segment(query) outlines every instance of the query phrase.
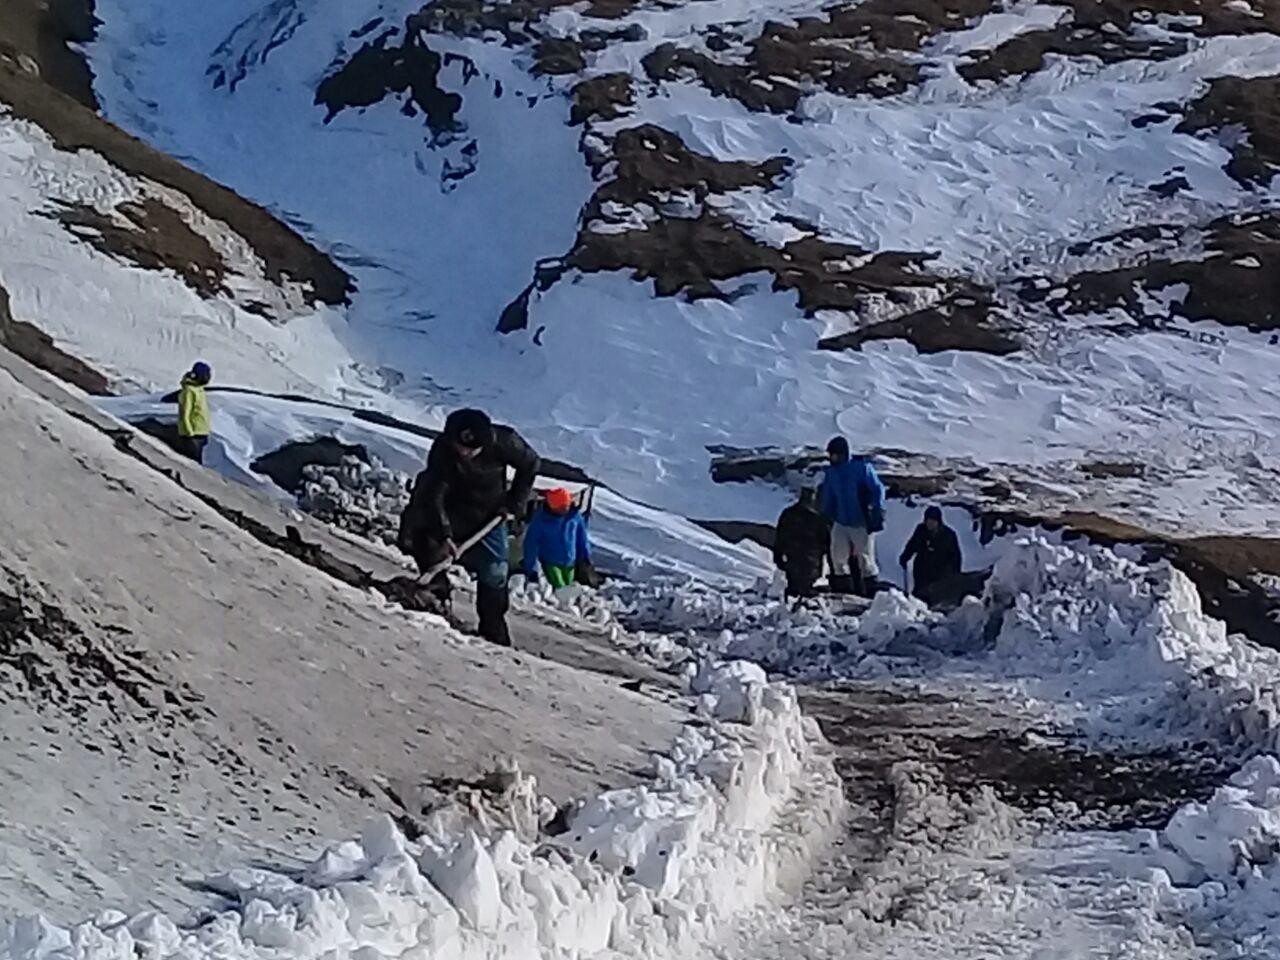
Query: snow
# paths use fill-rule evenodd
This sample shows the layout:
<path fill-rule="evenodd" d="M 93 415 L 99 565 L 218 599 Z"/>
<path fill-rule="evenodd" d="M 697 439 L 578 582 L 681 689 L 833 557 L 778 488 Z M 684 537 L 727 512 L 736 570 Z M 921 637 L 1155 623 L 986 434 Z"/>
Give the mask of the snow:
<path fill-rule="evenodd" d="M 1012 87 L 974 88 L 947 72 L 898 97 L 870 100 L 816 93 L 802 101 L 800 126 L 777 115 L 754 113 L 693 83 L 667 85 L 662 96 L 645 100 L 638 116 L 680 134 L 688 146 L 722 159 L 762 160 L 785 153 L 795 166 L 777 191 L 738 194 L 737 216 L 748 222 L 764 222 L 783 214 L 820 227 L 824 235 L 872 250 L 938 251 L 940 267 L 963 268 L 983 279 L 1056 259 L 1065 244 L 1179 213 L 1146 189 L 1176 166 L 1192 185 L 1187 217 L 1240 207 L 1245 199 L 1223 169 L 1230 156 L 1219 143 L 1178 133 L 1169 124 L 1136 133 L 1131 119 L 1154 110 L 1157 103 L 1192 99 L 1209 77 L 1270 74 L 1280 59 L 1280 37 L 1262 35 L 1213 38 L 1186 55 L 1162 62 L 1127 61 L 1103 67 L 1061 58 Z"/>
<path fill-rule="evenodd" d="M 935 55 L 971 53 L 993 49 L 1023 33 L 1050 29 L 1056 26 L 1072 13 L 1069 7 L 1031 2 L 1009 4 L 1008 9 L 982 16 L 965 29 L 943 34 L 930 45 L 930 52 Z"/>
<path fill-rule="evenodd" d="M 1147 847 L 1154 884 L 1161 893 L 1160 903 L 1169 914 L 1190 927 L 1199 942 L 1215 949 L 1220 956 L 1257 957 L 1273 955 L 1280 946 L 1280 911 L 1276 907 L 1280 884 L 1280 866 L 1275 855 L 1280 843 L 1280 759 L 1267 754 L 1251 759 L 1204 803 L 1194 802 L 1179 810 Z"/>
<path fill-rule="evenodd" d="M 565 81 L 528 76 L 528 52 L 485 41 L 431 37 L 433 49 L 472 57 L 480 74 L 467 79 L 455 62 L 440 81 L 463 96 L 464 133 L 435 139 L 393 99 L 324 122 L 312 99 L 317 81 L 362 41 L 351 38 L 372 11 L 357 4 L 288 3 L 263 14 L 244 0 L 187 9 L 153 0 L 99 5 L 100 35 L 89 51 L 107 115 L 280 213 L 351 269 L 359 286 L 334 352 L 317 347 L 295 320 L 272 362 L 307 372 L 320 398 L 346 394 L 413 417 L 468 401 L 515 425 L 546 453 L 580 465 L 631 500 L 688 517 L 771 521 L 783 504 L 779 494 L 709 482 L 705 446 L 822 443 L 839 429 L 858 445 L 961 458 L 1031 472 L 1093 456 L 1146 463 L 1162 481 L 1094 491 L 1095 507 L 1123 516 L 1216 532 L 1276 530 L 1274 348 L 1259 337 L 1194 348 L 1172 333 L 1082 334 L 1010 358 L 951 352 L 925 356 L 900 343 L 872 345 L 853 355 L 817 351 L 816 340 L 842 321 L 801 317 L 793 295 L 768 292 L 771 277 L 741 277 L 725 285 L 732 302 L 654 299 L 648 286 L 621 275 L 568 275 L 532 300 L 529 333 L 495 335 L 497 315 L 531 280 L 536 262 L 568 251 L 592 185 L 564 108 Z M 1069 242 L 1149 221 L 1195 222 L 1262 202 L 1225 175 L 1226 149 L 1214 138 L 1175 133 L 1173 124 L 1132 126 L 1157 103 L 1195 98 L 1213 76 L 1269 74 L 1280 60 L 1280 41 L 1270 34 L 1195 39 L 1182 57 L 1111 64 L 1061 58 L 1016 83 L 970 87 L 953 72 L 961 56 L 1058 18 L 1056 5 L 1012 4 L 936 41 L 924 56 L 927 82 L 896 97 L 869 99 L 811 93 L 801 102 L 801 120 L 753 112 L 690 83 L 639 84 L 633 115 L 586 130 L 583 143 L 615 128 L 651 121 L 678 133 L 690 147 L 727 160 L 789 156 L 794 164 L 778 191 L 745 190 L 713 199 L 748 228 L 777 243 L 796 229 L 777 220 L 782 215 L 816 223 L 827 236 L 881 249 L 937 251 L 937 266 L 991 279 L 1055 268 Z M 768 19 L 812 12 L 801 5 L 734 1 L 634 11 L 617 26 L 643 25 L 643 36 L 593 55 L 590 71 L 641 70 L 640 57 L 666 38 L 696 38 L 721 16 L 751 32 Z M 162 334 L 145 331 L 115 363 L 132 383 L 167 384 L 177 359 Z M 198 346 L 237 382 L 269 387 L 268 378 L 234 363 L 236 343 L 207 340 Z M 440 173 L 473 140 L 479 153 L 475 172 L 443 190 Z M 1176 166 L 1192 186 L 1166 199 L 1146 188 Z M 244 60 L 236 87 L 213 87 L 206 73 Z M 596 22 L 563 8 L 551 17 L 561 34 Z M 376 7 L 388 24 L 398 23 L 419 4 L 405 0 Z M 1073 491 L 1044 487 L 1044 505 L 1072 505 Z M 119 350 L 85 342 L 89 358 Z M 62 339 L 73 331 L 53 318 Z"/>
<path fill-rule="evenodd" d="M 279 498 L 294 499 L 265 476 L 254 472 L 250 466 L 259 458 L 292 442 L 327 436 L 364 447 L 390 469 L 413 476 L 424 467 L 431 439 L 402 429 L 358 419 L 352 409 L 254 394 L 215 392 L 211 394 L 212 432 L 205 463 L 228 477 Z M 752 543 L 732 544 L 687 520 L 627 499 L 607 489 L 597 488 L 593 504 L 592 543 L 602 569 L 636 579 L 657 575 L 691 577 L 719 585 L 749 584 L 773 570 L 768 553 Z M 134 422 L 150 418 L 170 423 L 176 419 L 176 405 L 162 402 L 160 394 L 99 399 L 101 409 L 121 419 Z"/>
<path fill-rule="evenodd" d="M 592 956 L 607 951 L 638 957 L 673 956 L 720 939 L 735 916 L 779 896 L 798 882 L 812 856 L 835 836 L 842 799 L 840 784 L 814 725 L 802 717 L 792 688 L 723 672 L 710 695 L 713 715 L 721 698 L 735 703 L 750 686 L 760 707 L 754 718 L 684 727 L 668 758 L 658 759 L 652 784 L 603 793 L 571 811 L 562 837 L 525 837 L 515 830 L 458 829 L 443 814 L 428 820 L 423 837 L 411 842 L 385 817 L 368 823 L 358 841 L 343 841 L 295 876 L 258 868 L 237 870 L 204 881 L 236 906 L 186 930 L 156 913 L 127 918 L 114 913 L 65 929 L 35 917 L 0 925 L 0 955 L 18 960 L 44 960 L 52 951 L 79 960 L 110 960 L 126 956 L 271 957 L 282 951 L 300 960 L 335 955 L 400 955 L 410 950 L 445 958 L 523 958 L 533 956 Z M 532 804 L 532 785 L 525 780 L 508 795 Z"/>
<path fill-rule="evenodd" d="M 342 324 L 335 311 L 305 309 L 298 293 L 266 282 L 260 265 L 234 234 L 198 215 L 184 199 L 154 182 L 130 179 L 91 151 L 67 152 L 56 149 L 38 126 L 0 113 L 0 245 L 6 250 L 0 265 L 0 281 L 9 292 L 14 316 L 32 321 L 64 347 L 125 384 L 173 384 L 196 355 L 216 357 L 220 375 L 271 389 L 340 394 L 350 389 L 367 394 L 349 374 L 350 357 L 335 328 Z M 136 269 L 76 241 L 54 217 L 59 203 L 84 204 L 106 214 L 122 202 L 161 197 L 191 218 L 189 224 L 221 251 L 236 276 L 237 298 L 203 299 L 174 275 Z M 288 324 L 274 324 L 243 307 L 250 301 L 277 305 Z"/>
<path fill-rule="evenodd" d="M 795 680 L 912 678 L 962 688 L 994 687 L 1034 708 L 1047 724 L 1086 741 L 1154 750 L 1172 743 L 1213 741 L 1253 750 L 1280 750 L 1280 701 L 1270 679 L 1280 670 L 1280 652 L 1257 646 L 1204 613 L 1197 591 L 1185 574 L 1163 562 L 1151 567 L 1096 546 L 1058 543 L 1034 532 L 998 539 L 987 548 L 996 561 L 981 598 L 971 597 L 945 616 L 893 590 L 880 593 L 866 609 L 846 609 L 824 600 L 796 607 L 764 595 L 730 596 L 693 585 L 655 583 L 611 586 L 608 591 L 615 618 L 639 632 L 627 641 L 637 653 L 681 664 L 688 657 L 743 658 Z M 648 631 L 668 634 L 663 643 L 647 635 Z"/>

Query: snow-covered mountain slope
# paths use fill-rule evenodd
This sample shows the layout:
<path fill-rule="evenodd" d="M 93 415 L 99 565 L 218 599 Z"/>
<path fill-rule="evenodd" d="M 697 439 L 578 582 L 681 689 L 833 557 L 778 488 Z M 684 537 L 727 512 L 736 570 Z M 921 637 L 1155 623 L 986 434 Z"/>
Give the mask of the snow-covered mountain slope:
<path fill-rule="evenodd" d="M 651 750 L 666 748 L 682 721 L 678 707 L 620 689 L 617 679 L 478 644 L 431 618 L 398 610 L 259 543 L 179 484 L 117 449 L 111 439 L 59 408 L 16 378 L 27 376 L 0 352 L 0 426 L 9 454 L 0 459 L 5 536 L 0 544 L 0 704 L 6 720 L 0 767 L 5 785 L 0 832 L 0 897 L 12 917 L 39 909 L 73 921 L 106 907 L 168 909 L 208 902 L 206 895 L 177 881 L 209 871 L 247 866 L 253 859 L 283 865 L 342 830 L 342 821 L 389 808 L 378 782 L 400 791 L 434 779 L 476 778 L 510 755 L 561 800 L 631 783 Z"/>
<path fill-rule="evenodd" d="M 1001 465 L 1045 510 L 1072 504 L 1087 461 L 1138 463 L 1150 470 L 1139 492 L 1096 490 L 1090 507 L 1147 523 L 1165 516 L 1182 528 L 1260 533 L 1275 529 L 1278 397 L 1274 385 L 1277 268 L 1275 91 L 1280 67 L 1280 30 L 1273 7 L 1228 0 L 1045 4 L 976 0 L 661 4 L 253 2 L 202 4 L 101 1 L 89 55 L 105 115 L 276 212 L 339 262 L 356 283 L 345 324 L 320 337 L 297 319 L 274 359 L 313 373 L 349 354 L 339 379 L 360 380 L 414 407 L 477 401 L 517 424 L 548 452 L 593 471 L 626 495 L 689 515 L 771 520 L 779 499 L 709 485 L 704 447 L 813 444 L 842 429 L 860 445 Z M 124 374 L 137 382 L 157 382 L 163 338 L 143 336 Z"/>

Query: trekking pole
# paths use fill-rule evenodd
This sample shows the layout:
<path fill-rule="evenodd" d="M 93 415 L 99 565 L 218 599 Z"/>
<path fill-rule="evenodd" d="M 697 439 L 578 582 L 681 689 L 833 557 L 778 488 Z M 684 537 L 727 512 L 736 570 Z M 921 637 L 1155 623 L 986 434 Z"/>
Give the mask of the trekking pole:
<path fill-rule="evenodd" d="M 473 535 L 458 546 L 454 556 L 446 558 L 430 567 L 419 575 L 416 582 L 428 582 L 444 571 L 450 568 L 456 559 L 460 557 L 482 540 L 503 521 L 505 515 L 499 512 Z"/>
<path fill-rule="evenodd" d="M 594 504 L 594 496 L 597 484 L 591 480 L 588 490 L 586 500 L 586 507 L 584 513 L 584 518 L 589 521 L 591 517 Z"/>

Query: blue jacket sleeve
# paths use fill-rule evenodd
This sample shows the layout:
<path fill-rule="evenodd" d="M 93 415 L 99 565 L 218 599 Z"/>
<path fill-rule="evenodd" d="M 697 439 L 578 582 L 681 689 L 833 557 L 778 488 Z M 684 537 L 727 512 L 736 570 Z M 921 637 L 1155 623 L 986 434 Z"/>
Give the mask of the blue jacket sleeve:
<path fill-rule="evenodd" d="M 837 495 L 832 477 L 827 472 L 821 485 L 821 512 L 830 520 L 834 520 L 837 512 Z"/>
<path fill-rule="evenodd" d="M 540 558 L 542 533 L 544 526 L 540 513 L 536 513 L 526 529 L 524 543 L 522 569 L 527 578 L 536 578 L 538 574 L 538 563 Z"/>
<path fill-rule="evenodd" d="M 585 517 L 579 515 L 576 522 L 575 543 L 576 560 L 591 562 L 591 553 L 588 526 Z"/>
<path fill-rule="evenodd" d="M 869 497 L 868 502 L 873 509 L 883 511 L 886 493 L 885 488 L 874 467 L 868 462 L 866 479 Z"/>

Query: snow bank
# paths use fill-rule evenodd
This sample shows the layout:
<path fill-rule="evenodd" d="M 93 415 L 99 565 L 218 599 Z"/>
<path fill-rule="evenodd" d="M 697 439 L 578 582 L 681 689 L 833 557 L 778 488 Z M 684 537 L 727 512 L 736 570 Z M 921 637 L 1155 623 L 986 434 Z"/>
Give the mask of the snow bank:
<path fill-rule="evenodd" d="M 1280 654 L 1228 634 L 1223 623 L 1205 614 L 1191 580 L 1166 563 L 1150 567 L 1100 547 L 1057 543 L 1038 534 L 999 542 L 991 549 L 997 559 L 982 598 L 973 597 L 945 616 L 894 590 L 880 593 L 871 604 L 823 599 L 795 608 L 764 593 L 731 596 L 694 584 L 651 583 L 610 585 L 605 592 L 619 622 L 635 632 L 618 638 L 652 659 L 675 664 L 704 657 L 748 659 L 791 679 L 874 679 L 889 676 L 998 685 L 1045 712 L 1069 732 L 1089 739 L 1160 745 L 1197 740 L 1224 741 L 1254 750 L 1280 750 L 1276 729 L 1280 705 L 1271 679 L 1280 673 Z"/>
<path fill-rule="evenodd" d="M 234 958 L 357 956 L 366 959 L 413 954 L 443 960 L 595 956 L 607 951 L 637 957 L 679 956 L 722 935 L 728 920 L 785 892 L 802 877 L 812 856 L 833 837 L 843 805 L 841 785 L 815 723 L 802 717 L 794 690 L 783 684 L 769 684 L 757 667 L 727 664 L 709 670 L 700 705 L 710 722 L 685 725 L 669 756 L 655 759 L 653 783 L 601 794 L 568 813 L 562 834 L 529 836 L 529 831 L 484 828 L 482 819 L 461 830 L 454 819 L 433 815 L 419 839 L 411 841 L 385 817 L 369 823 L 359 840 L 337 844 L 295 877 L 259 869 L 238 870 L 208 881 L 235 905 L 194 928 L 180 928 L 168 919 L 148 912 L 131 918 L 112 912 L 68 930 L 34 917 L 0 926 L 0 957 L 39 960 L 54 956 L 90 960 L 135 960 L 139 957 Z M 529 809 L 510 822 L 529 822 L 536 805 L 530 778 L 520 778 L 509 794 Z"/>
<path fill-rule="evenodd" d="M 1090 715 L 1082 720 L 1088 732 L 1150 739 L 1165 743 L 1196 739 L 1224 739 L 1252 749 L 1276 750 L 1280 704 L 1272 681 L 1280 667 L 1280 653 L 1258 647 L 1242 636 L 1229 636 L 1223 623 L 1203 613 L 1198 592 L 1186 575 L 1166 563 L 1146 567 L 1103 548 L 1058 546 L 1031 537 L 1015 544 L 995 566 L 983 603 L 985 632 L 999 622 L 989 659 L 1007 676 L 1040 676 L 1068 678 L 1070 695 L 1090 705 Z M 972 628 L 974 605 L 953 617 L 951 625 Z"/>
<path fill-rule="evenodd" d="M 1280 955 L 1280 791 L 1280 759 L 1270 755 L 1253 758 L 1205 803 L 1191 803 L 1177 812 L 1163 831 L 1150 837 L 1153 866 L 1152 877 L 1161 905 L 1189 925 L 1200 941 L 1228 947 L 1223 956 L 1260 957 Z"/>

